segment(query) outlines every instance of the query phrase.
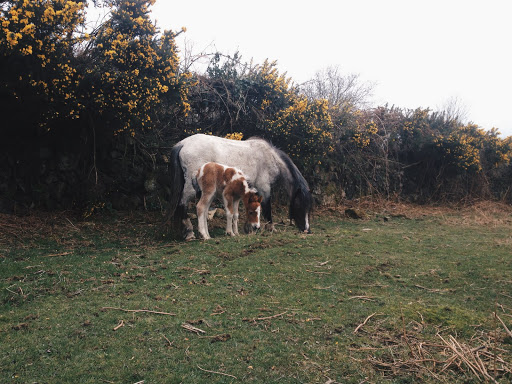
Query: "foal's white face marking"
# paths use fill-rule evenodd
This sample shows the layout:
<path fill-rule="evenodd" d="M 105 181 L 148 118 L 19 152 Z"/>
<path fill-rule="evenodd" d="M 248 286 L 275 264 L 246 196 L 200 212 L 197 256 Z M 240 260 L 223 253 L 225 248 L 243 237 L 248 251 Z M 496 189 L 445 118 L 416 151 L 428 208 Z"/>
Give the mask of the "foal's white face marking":
<path fill-rule="evenodd" d="M 258 206 L 257 210 L 256 208 L 257 218 L 256 229 L 259 229 L 260 227 L 260 220 L 261 210 L 261 206 Z"/>

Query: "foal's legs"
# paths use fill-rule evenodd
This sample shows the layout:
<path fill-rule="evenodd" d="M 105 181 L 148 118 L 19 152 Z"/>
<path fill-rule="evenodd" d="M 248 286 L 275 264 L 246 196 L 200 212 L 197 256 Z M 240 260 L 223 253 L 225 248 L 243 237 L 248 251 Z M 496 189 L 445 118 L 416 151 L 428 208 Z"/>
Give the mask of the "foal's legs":
<path fill-rule="evenodd" d="M 223 194 L 223 199 L 224 205 L 226 212 L 226 217 L 227 221 L 226 226 L 226 234 L 231 236 L 235 236 L 235 233 L 233 231 L 233 221 L 235 212 L 234 211 L 234 202 L 233 197 L 225 194 Z"/>
<path fill-rule="evenodd" d="M 202 238 L 206 240 L 210 238 L 208 230 L 207 217 L 208 219 L 208 211 L 212 201 L 215 195 L 214 193 L 208 193 L 203 191 L 200 199 L 196 206 L 198 219 L 198 230 Z"/>
<path fill-rule="evenodd" d="M 240 199 L 234 199 L 233 202 L 233 232 L 235 236 L 238 236 L 239 235 L 238 228 L 239 208 Z"/>

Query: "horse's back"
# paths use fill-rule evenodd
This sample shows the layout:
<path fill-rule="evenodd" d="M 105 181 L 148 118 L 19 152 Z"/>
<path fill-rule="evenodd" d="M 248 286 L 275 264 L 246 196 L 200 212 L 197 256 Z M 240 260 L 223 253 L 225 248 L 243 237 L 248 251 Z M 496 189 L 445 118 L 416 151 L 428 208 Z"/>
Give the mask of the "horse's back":
<path fill-rule="evenodd" d="M 247 177 L 255 184 L 257 188 L 263 184 L 269 185 L 279 176 L 280 166 L 278 163 L 280 160 L 276 155 L 272 146 L 264 140 L 257 140 L 239 141 L 231 140 L 209 135 L 198 134 L 186 138 L 179 143 L 182 147 L 180 154 L 180 159 L 186 175 L 190 178 L 194 177 L 198 169 L 204 164 L 210 162 L 225 164 L 242 170 Z"/>

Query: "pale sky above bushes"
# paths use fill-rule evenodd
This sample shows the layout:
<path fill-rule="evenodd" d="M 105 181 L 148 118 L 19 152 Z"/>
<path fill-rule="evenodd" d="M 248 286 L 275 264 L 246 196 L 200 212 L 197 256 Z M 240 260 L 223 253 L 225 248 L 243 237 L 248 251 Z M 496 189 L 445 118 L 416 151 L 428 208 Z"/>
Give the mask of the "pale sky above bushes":
<path fill-rule="evenodd" d="M 374 105 L 390 104 L 405 108 L 429 107 L 434 110 L 442 109 L 450 99 L 456 99 L 467 112 L 467 119 L 486 129 L 497 127 L 504 136 L 512 136 L 512 0 L 318 0 L 314 1 L 276 0 L 243 1 L 237 0 L 191 0 L 183 1 L 157 0 L 152 9 L 152 15 L 160 28 L 178 31 L 184 26 L 187 30 L 176 39 L 183 53 L 185 45 L 193 47 L 194 53 L 219 51 L 232 54 L 238 50 L 248 62 L 252 57 L 256 63 L 277 60 L 279 71 L 286 72 L 297 84 L 311 79 L 316 72 L 330 66 L 338 66 L 344 74 L 359 73 L 361 81 L 375 82 Z"/>

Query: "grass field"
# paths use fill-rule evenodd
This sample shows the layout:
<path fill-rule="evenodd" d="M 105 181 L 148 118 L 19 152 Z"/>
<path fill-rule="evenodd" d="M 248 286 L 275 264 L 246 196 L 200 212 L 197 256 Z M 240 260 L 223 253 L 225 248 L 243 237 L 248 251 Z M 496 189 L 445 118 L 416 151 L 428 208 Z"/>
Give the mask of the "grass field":
<path fill-rule="evenodd" d="M 299 234 L 293 227 L 278 224 L 276 233 L 225 238 L 219 220 L 210 241 L 175 242 L 167 239 L 159 216 L 131 214 L 111 216 L 81 221 L 65 215 L 41 215 L 25 217 L 0 216 L 0 383 L 273 383 L 436 383 L 511 382 L 512 378 L 512 272 L 512 208 L 486 204 L 464 209 L 426 208 L 388 204 L 384 207 L 366 207 L 367 220 L 346 219 L 341 208 L 316 214 L 310 235 Z"/>

